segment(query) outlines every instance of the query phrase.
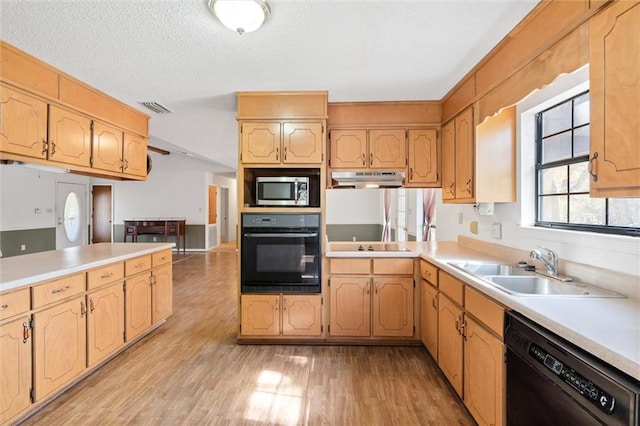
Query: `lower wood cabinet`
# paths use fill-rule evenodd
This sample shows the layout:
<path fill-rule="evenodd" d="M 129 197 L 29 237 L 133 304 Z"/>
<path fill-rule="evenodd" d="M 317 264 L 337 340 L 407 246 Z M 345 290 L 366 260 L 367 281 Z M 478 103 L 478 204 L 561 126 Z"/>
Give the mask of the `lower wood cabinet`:
<path fill-rule="evenodd" d="M 32 372 L 32 341 L 30 337 L 30 317 L 24 317 L 0 326 L 0 424 L 26 409 L 31 404 L 30 395 Z"/>
<path fill-rule="evenodd" d="M 264 295 L 241 295 L 241 336 L 295 336 L 320 337 L 323 333 L 321 307 L 323 298 L 319 295 L 292 295 L 270 294 Z"/>
<path fill-rule="evenodd" d="M 124 308 L 125 304 L 124 299 L 125 296 L 122 282 L 118 282 L 100 290 L 90 293 L 87 297 L 88 314 L 87 319 L 87 348 L 88 366 L 90 367 L 103 360 L 114 353 L 124 345 Z"/>
<path fill-rule="evenodd" d="M 172 314 L 172 293 L 172 266 L 170 264 L 157 268 L 152 271 L 152 284 L 151 288 L 152 312 L 152 323 L 155 324 L 161 320 L 166 318 Z"/>
<path fill-rule="evenodd" d="M 463 310 L 440 292 L 438 314 L 438 365 L 458 395 L 462 397 L 463 393 L 463 337 L 461 333 L 461 327 L 463 320 Z"/>
<path fill-rule="evenodd" d="M 439 298 L 437 289 L 429 284 L 426 280 L 422 280 L 421 305 L 421 339 L 425 347 L 431 355 L 437 362 L 438 359 L 438 300 Z"/>
<path fill-rule="evenodd" d="M 152 325 L 152 290 L 151 286 L 152 278 L 151 273 L 147 272 L 127 279 L 125 282 L 125 331 L 126 341 L 130 341 L 141 335 L 144 332 Z"/>
<path fill-rule="evenodd" d="M 464 402 L 472 415 L 479 425 L 503 425 L 505 421 L 504 417 L 505 369 L 505 363 L 504 356 L 505 350 L 503 342 L 485 329 L 479 322 L 467 317 L 465 331 L 464 364 Z"/>
<path fill-rule="evenodd" d="M 370 277 L 341 277 L 331 278 L 330 285 L 330 327 L 329 332 L 331 336 L 345 336 L 362 337 L 369 336 L 371 332 L 370 318 L 371 314 Z"/>
<path fill-rule="evenodd" d="M 34 385 L 36 402 L 82 373 L 86 367 L 86 317 L 87 311 L 84 294 L 63 303 L 34 314 L 33 344 L 34 356 Z"/>
<path fill-rule="evenodd" d="M 374 277 L 373 306 L 373 336 L 380 336 L 411 337 L 414 333 L 414 297 L 413 278 L 407 277 Z"/>

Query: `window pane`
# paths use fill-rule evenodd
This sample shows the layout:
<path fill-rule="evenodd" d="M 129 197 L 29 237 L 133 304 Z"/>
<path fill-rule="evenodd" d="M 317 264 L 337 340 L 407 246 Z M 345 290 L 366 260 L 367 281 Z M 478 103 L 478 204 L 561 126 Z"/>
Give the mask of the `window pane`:
<path fill-rule="evenodd" d="M 574 99 L 574 126 L 579 126 L 590 122 L 590 118 L 589 109 L 590 106 L 589 101 L 589 93 L 586 93 Z"/>
<path fill-rule="evenodd" d="M 570 223 L 580 224 L 605 225 L 605 198 L 590 198 L 588 194 L 582 194 L 580 195 L 572 195 L 569 197 L 570 211 L 569 219 Z"/>
<path fill-rule="evenodd" d="M 571 146 L 572 142 L 571 137 L 571 130 L 545 139 L 543 139 L 542 151 L 543 149 L 542 158 L 542 164 L 569 158 L 572 158 Z"/>
<path fill-rule="evenodd" d="M 589 180 L 588 163 L 587 161 L 570 165 L 569 166 L 569 192 L 573 193 L 578 192 L 589 192 Z"/>
<path fill-rule="evenodd" d="M 63 227 L 66 235 L 69 242 L 75 242 L 80 234 L 80 206 L 75 192 L 70 192 L 67 196 L 65 202 L 63 214 Z"/>
<path fill-rule="evenodd" d="M 640 198 L 609 198 L 609 225 L 617 226 L 640 227 Z"/>
<path fill-rule="evenodd" d="M 554 222 L 567 223 L 568 214 L 567 213 L 568 206 L 567 205 L 567 195 L 555 196 L 548 196 L 540 197 L 540 220 L 544 222 Z"/>
<path fill-rule="evenodd" d="M 542 136 L 545 137 L 551 134 L 554 134 L 571 128 L 571 119 L 572 109 L 571 102 L 567 102 L 542 113 Z"/>
<path fill-rule="evenodd" d="M 553 167 L 555 168 L 545 169 L 540 171 L 540 195 L 549 194 L 567 193 L 567 174 L 568 170 L 567 166 Z"/>
<path fill-rule="evenodd" d="M 589 144 L 590 132 L 589 125 L 588 125 L 574 130 L 574 158 L 582 155 L 589 155 Z"/>

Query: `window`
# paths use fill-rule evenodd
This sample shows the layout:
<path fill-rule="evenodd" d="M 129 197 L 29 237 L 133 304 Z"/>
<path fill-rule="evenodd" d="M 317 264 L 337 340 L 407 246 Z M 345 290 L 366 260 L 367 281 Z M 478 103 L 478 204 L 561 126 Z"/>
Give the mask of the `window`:
<path fill-rule="evenodd" d="M 585 92 L 536 114 L 536 226 L 640 236 L 640 198 L 591 198 L 589 194 L 590 175 L 588 170 L 589 150 L 589 93 Z"/>
<path fill-rule="evenodd" d="M 407 196 L 405 188 L 397 188 L 397 230 L 396 241 L 407 241 Z"/>

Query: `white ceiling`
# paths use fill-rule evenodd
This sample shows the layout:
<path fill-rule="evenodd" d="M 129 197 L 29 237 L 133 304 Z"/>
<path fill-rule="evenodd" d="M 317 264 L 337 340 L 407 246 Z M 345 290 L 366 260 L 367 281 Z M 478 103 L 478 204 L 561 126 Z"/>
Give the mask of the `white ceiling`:
<path fill-rule="evenodd" d="M 237 138 L 235 91 L 328 90 L 330 101 L 439 100 L 537 4 L 537 0 L 486 0 L 346 1 L 342 0 L 270 1 L 271 16 L 261 30 L 241 36 L 223 27 L 210 12 L 205 0 L 144 0 L 24 1 L 0 0 L 0 38 L 106 93 L 150 115 L 150 144 L 207 161 L 214 172 L 229 172 L 237 169 Z M 139 105 L 139 101 L 157 101 L 176 112 L 169 115 L 158 115 Z"/>

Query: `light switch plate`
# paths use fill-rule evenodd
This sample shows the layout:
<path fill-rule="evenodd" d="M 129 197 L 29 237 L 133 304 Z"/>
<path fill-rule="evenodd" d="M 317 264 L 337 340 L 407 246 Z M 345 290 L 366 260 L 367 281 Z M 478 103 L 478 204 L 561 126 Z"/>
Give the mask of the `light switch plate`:
<path fill-rule="evenodd" d="M 501 239 L 501 223 L 493 223 L 491 227 L 491 236 L 496 239 Z"/>

